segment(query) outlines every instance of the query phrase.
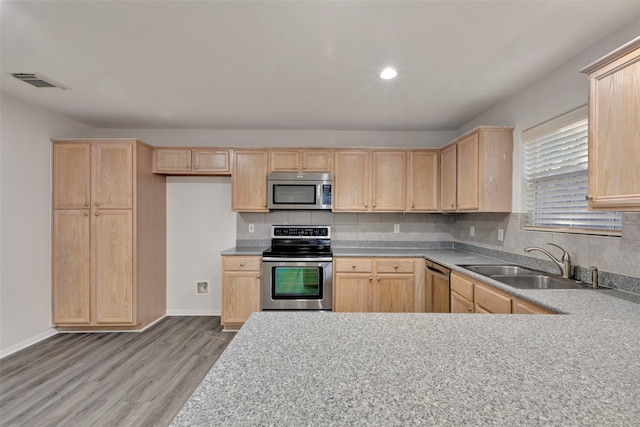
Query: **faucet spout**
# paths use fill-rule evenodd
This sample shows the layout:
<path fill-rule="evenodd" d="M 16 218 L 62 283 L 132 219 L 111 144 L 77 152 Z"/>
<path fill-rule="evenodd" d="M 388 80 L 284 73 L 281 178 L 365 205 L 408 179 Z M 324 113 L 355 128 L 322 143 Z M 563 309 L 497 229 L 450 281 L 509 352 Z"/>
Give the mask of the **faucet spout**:
<path fill-rule="evenodd" d="M 546 255 L 560 268 L 561 272 L 563 278 L 570 278 L 572 274 L 572 269 L 570 256 L 567 251 L 562 248 L 558 245 L 551 243 L 547 243 L 548 245 L 557 247 L 563 251 L 563 253 L 560 260 L 558 259 L 552 254 L 546 250 L 538 247 L 528 247 L 524 248 L 524 252 L 539 251 Z"/>

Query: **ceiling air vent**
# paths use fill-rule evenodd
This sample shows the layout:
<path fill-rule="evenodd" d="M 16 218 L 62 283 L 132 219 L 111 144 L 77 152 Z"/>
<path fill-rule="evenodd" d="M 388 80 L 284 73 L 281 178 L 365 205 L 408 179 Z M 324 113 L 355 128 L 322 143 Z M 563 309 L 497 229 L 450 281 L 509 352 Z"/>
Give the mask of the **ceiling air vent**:
<path fill-rule="evenodd" d="M 37 73 L 12 73 L 11 75 L 16 78 L 38 88 L 57 88 L 63 90 L 69 89 L 68 87 L 62 84 L 57 82 L 52 79 Z"/>

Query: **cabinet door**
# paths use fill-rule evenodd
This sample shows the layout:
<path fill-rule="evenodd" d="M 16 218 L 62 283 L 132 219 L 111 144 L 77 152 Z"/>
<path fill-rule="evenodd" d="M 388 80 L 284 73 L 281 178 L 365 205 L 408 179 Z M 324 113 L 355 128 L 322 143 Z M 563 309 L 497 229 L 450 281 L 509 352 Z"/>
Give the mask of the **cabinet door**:
<path fill-rule="evenodd" d="M 95 309 L 95 319 L 97 323 L 110 324 L 134 324 L 133 261 L 133 216 L 131 210 L 97 210 L 93 216 L 93 241 L 94 253 L 92 259 L 94 267 Z"/>
<path fill-rule="evenodd" d="M 330 173 L 332 170 L 332 162 L 333 154 L 331 151 L 321 150 L 314 150 L 310 151 L 304 151 L 301 153 L 302 159 L 302 172 L 313 173 Z"/>
<path fill-rule="evenodd" d="M 230 174 L 230 154 L 229 150 L 205 149 L 192 149 L 193 168 L 191 172 L 199 174 Z"/>
<path fill-rule="evenodd" d="M 449 278 L 438 274 L 432 275 L 431 284 L 432 308 L 433 312 L 438 313 L 450 313 L 450 306 L 449 301 L 450 295 Z"/>
<path fill-rule="evenodd" d="M 253 312 L 260 311 L 260 298 L 261 280 L 259 271 L 223 271 L 222 300 L 222 312 L 221 323 L 224 325 L 234 325 L 243 324 Z"/>
<path fill-rule="evenodd" d="M 438 207 L 438 153 L 434 151 L 420 152 L 422 151 L 413 151 L 409 153 L 408 164 L 407 185 L 406 210 L 410 212 L 428 212 L 437 211 Z"/>
<path fill-rule="evenodd" d="M 336 273 L 334 277 L 333 291 L 334 297 L 333 306 L 333 310 L 337 312 L 369 312 L 372 308 L 372 277 L 371 273 Z"/>
<path fill-rule="evenodd" d="M 133 185 L 134 181 L 133 174 L 133 144 L 111 143 L 98 143 L 92 146 L 93 163 L 92 198 L 93 207 L 98 207 L 102 209 L 131 209 L 133 205 Z"/>
<path fill-rule="evenodd" d="M 90 285 L 91 281 L 90 270 L 90 222 L 88 210 L 53 210 L 53 237 L 52 294 L 53 323 L 58 324 L 86 324 L 90 322 Z"/>
<path fill-rule="evenodd" d="M 415 312 L 415 282 L 413 274 L 386 274 L 382 273 L 376 275 L 376 282 L 374 286 L 373 307 L 373 311 L 378 312 Z"/>
<path fill-rule="evenodd" d="M 191 172 L 192 164 L 192 157 L 190 149 L 169 148 L 155 148 L 154 151 L 153 173 L 182 174 Z"/>
<path fill-rule="evenodd" d="M 269 151 L 269 168 L 270 172 L 283 172 L 296 173 L 301 169 L 300 164 L 300 153 L 296 150 L 278 150 L 278 151 Z"/>
<path fill-rule="evenodd" d="M 474 133 L 457 144 L 457 196 L 457 211 L 475 210 L 479 210 L 479 138 L 477 133 Z"/>
<path fill-rule="evenodd" d="M 267 185 L 266 181 L 268 165 L 268 155 L 267 151 L 261 150 L 257 151 L 235 151 L 234 158 L 232 176 L 232 208 L 234 211 L 261 212 L 267 212 Z"/>
<path fill-rule="evenodd" d="M 372 211 L 404 211 L 405 207 L 405 159 L 406 153 L 402 151 L 386 152 L 388 151 L 374 151 L 372 154 Z"/>
<path fill-rule="evenodd" d="M 630 211 L 640 211 L 640 48 L 592 74 L 590 82 L 589 143 L 589 206 L 594 209 Z"/>
<path fill-rule="evenodd" d="M 457 156 L 457 148 L 455 144 L 441 151 L 440 187 L 440 208 L 444 211 L 456 211 L 456 206 L 457 176 L 456 172 L 457 164 L 456 160 Z"/>
<path fill-rule="evenodd" d="M 367 211 L 370 209 L 369 204 L 369 151 L 336 151 L 334 157 L 334 174 L 333 203 L 333 211 Z"/>
<path fill-rule="evenodd" d="M 91 148 L 89 144 L 82 143 L 76 144 L 64 144 L 53 143 L 53 209 L 81 209 L 88 208 L 90 200 Z"/>
<path fill-rule="evenodd" d="M 476 283 L 474 291 L 474 301 L 476 314 L 482 312 L 500 314 L 511 314 L 511 298 L 490 287 Z"/>
<path fill-rule="evenodd" d="M 451 307 L 451 313 L 474 313 L 474 306 L 473 302 L 472 302 L 458 294 L 452 291 L 450 295 Z"/>

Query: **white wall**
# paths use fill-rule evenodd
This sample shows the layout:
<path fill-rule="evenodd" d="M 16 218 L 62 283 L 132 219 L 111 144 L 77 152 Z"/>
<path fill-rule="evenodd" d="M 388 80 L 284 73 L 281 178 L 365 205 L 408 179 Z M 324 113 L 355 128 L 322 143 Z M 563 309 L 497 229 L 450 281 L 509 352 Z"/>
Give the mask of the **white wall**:
<path fill-rule="evenodd" d="M 295 147 L 393 147 L 420 148 L 440 147 L 444 145 L 455 137 L 455 131 L 433 131 L 429 132 L 409 131 L 350 131 L 328 130 L 205 130 L 147 129 L 97 129 L 98 137 L 129 137 L 134 136 L 152 145 L 161 146 L 225 146 L 276 147 L 280 146 Z"/>
<path fill-rule="evenodd" d="M 0 143 L 0 231 L 1 238 L 0 261 L 0 357 L 55 333 L 51 326 L 50 242 L 51 230 L 51 145 L 50 137 L 95 137 L 95 129 L 3 94 L 0 100 L 0 118 L 1 122 Z"/>
<path fill-rule="evenodd" d="M 231 177 L 167 177 L 167 315 L 221 315 L 221 261 L 220 252 L 235 246 L 236 236 L 236 213 L 231 211 Z M 196 281 L 209 281 L 209 295 L 196 295 Z"/>

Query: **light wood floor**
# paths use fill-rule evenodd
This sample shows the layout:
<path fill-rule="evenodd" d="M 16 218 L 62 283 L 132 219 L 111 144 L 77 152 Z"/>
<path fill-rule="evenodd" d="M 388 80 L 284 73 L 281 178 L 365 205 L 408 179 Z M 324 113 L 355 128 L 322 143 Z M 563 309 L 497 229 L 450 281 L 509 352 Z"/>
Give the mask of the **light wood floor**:
<path fill-rule="evenodd" d="M 0 426 L 167 426 L 235 335 L 234 333 L 221 332 L 220 317 L 168 317 L 142 333 L 108 333 L 60 334 L 0 360 Z"/>

